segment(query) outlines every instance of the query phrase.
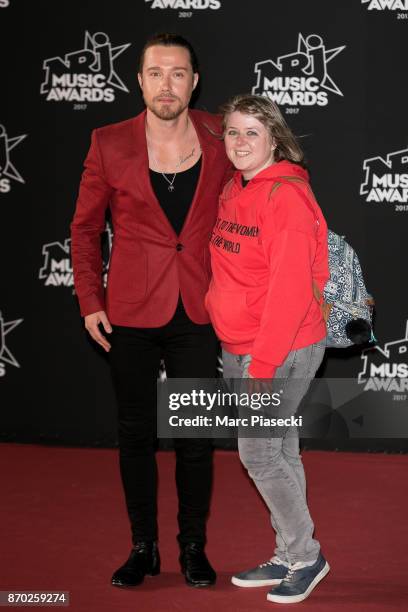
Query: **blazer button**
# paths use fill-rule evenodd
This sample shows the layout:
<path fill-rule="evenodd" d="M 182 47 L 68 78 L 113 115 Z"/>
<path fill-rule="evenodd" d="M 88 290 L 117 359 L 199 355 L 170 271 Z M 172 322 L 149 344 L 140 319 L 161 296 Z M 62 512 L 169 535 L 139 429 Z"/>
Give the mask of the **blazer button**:
<path fill-rule="evenodd" d="M 183 247 L 184 246 L 180 243 L 179 242 L 176 246 L 176 250 L 180 252 L 181 250 L 182 252 Z"/>

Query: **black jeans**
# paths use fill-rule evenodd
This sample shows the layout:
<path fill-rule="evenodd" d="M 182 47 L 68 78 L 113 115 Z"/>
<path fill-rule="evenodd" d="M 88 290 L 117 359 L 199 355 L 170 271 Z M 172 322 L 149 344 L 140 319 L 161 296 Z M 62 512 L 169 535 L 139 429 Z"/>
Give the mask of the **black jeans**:
<path fill-rule="evenodd" d="M 197 325 L 189 319 L 180 303 L 172 320 L 161 328 L 135 328 L 115 326 L 109 339 L 112 345 L 110 353 L 111 371 L 118 405 L 120 469 L 131 526 L 133 542 L 157 540 L 157 469 L 155 451 L 157 446 L 156 425 L 156 386 L 160 360 L 164 359 L 167 377 L 194 378 L 199 377 L 212 378 L 216 375 L 217 353 L 217 340 L 211 325 Z M 209 507 L 212 483 L 212 445 L 209 439 L 174 439 L 176 457 L 176 482 L 179 504 L 178 520 L 180 545 L 190 542 L 205 543 L 206 523 Z"/>

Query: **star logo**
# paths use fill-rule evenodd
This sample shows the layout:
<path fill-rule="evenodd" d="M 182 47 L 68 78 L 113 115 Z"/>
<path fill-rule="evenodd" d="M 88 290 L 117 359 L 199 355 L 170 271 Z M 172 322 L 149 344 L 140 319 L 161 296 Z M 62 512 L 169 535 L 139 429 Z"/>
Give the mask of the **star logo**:
<path fill-rule="evenodd" d="M 6 323 L 0 312 L 0 361 L 7 363 L 16 367 L 21 367 L 6 345 L 6 336 L 23 321 L 23 319 L 19 319 L 12 321 Z"/>
<path fill-rule="evenodd" d="M 26 183 L 23 178 L 12 163 L 10 159 L 10 153 L 27 135 L 23 135 L 11 138 L 8 138 L 6 130 L 4 126 L 0 124 L 0 177 L 6 177 L 22 183 Z"/>
<path fill-rule="evenodd" d="M 330 49 L 326 49 L 322 38 L 318 35 L 313 34 L 305 38 L 299 32 L 298 41 L 297 54 L 302 54 L 307 56 L 309 60 L 309 64 L 302 70 L 306 75 L 311 76 L 317 72 L 319 68 L 313 54 L 314 49 L 315 50 L 321 49 L 323 62 L 321 68 L 323 75 L 323 77 L 320 82 L 321 87 L 338 95 L 343 95 L 338 87 L 328 73 L 327 68 L 327 64 L 331 61 L 342 51 L 347 47 L 344 45 Z"/>
<path fill-rule="evenodd" d="M 85 35 L 84 49 L 92 52 L 95 56 L 95 64 L 92 68 L 97 72 L 102 70 L 102 60 L 100 52 L 102 47 L 108 47 L 110 52 L 110 69 L 107 83 L 116 88 L 125 92 L 130 92 L 126 86 L 115 71 L 113 65 L 114 60 L 120 55 L 129 47 L 131 43 L 129 43 L 112 47 L 108 35 L 102 32 L 98 32 L 92 36 L 86 30 Z"/>

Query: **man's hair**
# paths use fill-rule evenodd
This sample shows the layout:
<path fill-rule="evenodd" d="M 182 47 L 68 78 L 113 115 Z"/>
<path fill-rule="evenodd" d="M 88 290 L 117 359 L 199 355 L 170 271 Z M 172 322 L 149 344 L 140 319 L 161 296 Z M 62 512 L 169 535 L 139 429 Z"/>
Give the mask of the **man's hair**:
<path fill-rule="evenodd" d="M 198 72 L 198 60 L 195 52 L 192 46 L 185 38 L 180 35 L 171 33 L 157 33 L 148 38 L 140 54 L 139 63 L 139 73 L 142 73 L 143 68 L 145 53 L 147 49 L 153 46 L 176 46 L 184 48 L 189 52 L 191 66 L 194 73 Z"/>
<path fill-rule="evenodd" d="M 276 161 L 287 160 L 305 167 L 305 160 L 303 152 L 297 140 L 284 119 L 278 107 L 271 99 L 257 95 L 247 94 L 233 96 L 221 109 L 223 120 L 223 132 L 225 133 L 227 119 L 230 114 L 236 111 L 246 115 L 252 115 L 262 123 L 269 133 L 271 139 L 275 140 L 277 146 L 274 152 L 274 157 Z"/>

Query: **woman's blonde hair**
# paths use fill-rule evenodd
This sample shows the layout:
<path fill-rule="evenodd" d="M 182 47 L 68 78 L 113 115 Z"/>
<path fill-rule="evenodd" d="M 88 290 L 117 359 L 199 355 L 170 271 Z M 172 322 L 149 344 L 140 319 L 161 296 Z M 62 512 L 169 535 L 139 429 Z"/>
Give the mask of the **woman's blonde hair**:
<path fill-rule="evenodd" d="M 273 101 L 266 97 L 250 94 L 241 94 L 233 97 L 225 104 L 220 109 L 223 119 L 223 133 L 225 134 L 226 125 L 228 117 L 231 113 L 236 112 L 253 116 L 257 119 L 265 126 L 276 145 L 274 153 L 274 157 L 276 161 L 287 160 L 305 167 L 305 158 L 303 152 L 294 135 L 285 121 L 278 107 Z"/>

